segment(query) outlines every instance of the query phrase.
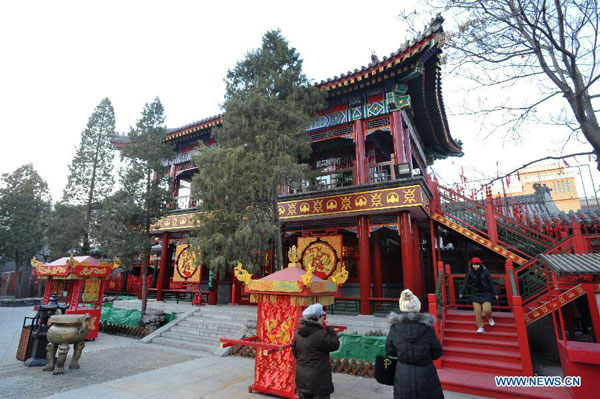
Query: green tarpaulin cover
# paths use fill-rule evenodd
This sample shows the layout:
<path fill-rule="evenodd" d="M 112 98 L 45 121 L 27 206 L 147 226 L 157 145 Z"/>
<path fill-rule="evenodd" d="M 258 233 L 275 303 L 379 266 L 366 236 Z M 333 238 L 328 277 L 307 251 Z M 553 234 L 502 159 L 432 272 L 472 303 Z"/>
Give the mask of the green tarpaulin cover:
<path fill-rule="evenodd" d="M 102 308 L 100 322 L 106 322 L 111 324 L 115 324 L 133 327 L 138 327 L 141 319 L 141 311 L 134 309 L 114 308 L 112 303 L 105 303 Z M 165 320 L 164 324 L 168 323 L 176 318 L 176 312 L 173 312 L 165 314 Z"/>
<path fill-rule="evenodd" d="M 378 355 L 385 355 L 385 348 L 386 336 L 375 336 L 353 335 L 339 334 L 340 348 L 329 355 L 333 358 L 343 358 L 370 361 L 375 362 L 375 357 Z"/>

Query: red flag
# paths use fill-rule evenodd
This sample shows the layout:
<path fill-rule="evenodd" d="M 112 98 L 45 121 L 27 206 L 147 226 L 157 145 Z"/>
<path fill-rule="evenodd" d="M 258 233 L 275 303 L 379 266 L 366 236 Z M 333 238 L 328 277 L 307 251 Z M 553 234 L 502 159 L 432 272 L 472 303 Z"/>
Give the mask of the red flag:
<path fill-rule="evenodd" d="M 564 159 L 563 160 L 563 164 L 564 162 L 565 166 L 570 167 L 569 163 Z"/>
<path fill-rule="evenodd" d="M 506 179 L 506 184 L 509 189 L 510 186 L 510 176 L 507 176 Z"/>
<path fill-rule="evenodd" d="M 517 172 L 517 177 L 519 181 L 521 181 L 520 174 L 518 170 Z"/>

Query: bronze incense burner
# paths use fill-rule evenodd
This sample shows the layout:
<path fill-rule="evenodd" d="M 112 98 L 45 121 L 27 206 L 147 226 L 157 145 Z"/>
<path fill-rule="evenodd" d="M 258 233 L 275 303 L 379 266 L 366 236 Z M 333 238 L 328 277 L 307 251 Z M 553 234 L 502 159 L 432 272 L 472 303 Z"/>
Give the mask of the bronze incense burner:
<path fill-rule="evenodd" d="M 55 315 L 50 317 L 49 321 L 50 327 L 47 333 L 47 338 L 49 342 L 47 348 L 47 365 L 42 369 L 45 371 L 53 370 L 53 374 L 64 374 L 64 366 L 69 349 L 70 344 L 74 344 L 74 352 L 72 360 L 69 366 L 70 369 L 79 369 L 78 363 L 85 345 L 83 342 L 88 333 L 88 327 L 87 322 L 91 319 L 89 314 L 73 314 L 69 315 Z M 55 366 L 55 356 L 58 348 L 57 360 Z"/>

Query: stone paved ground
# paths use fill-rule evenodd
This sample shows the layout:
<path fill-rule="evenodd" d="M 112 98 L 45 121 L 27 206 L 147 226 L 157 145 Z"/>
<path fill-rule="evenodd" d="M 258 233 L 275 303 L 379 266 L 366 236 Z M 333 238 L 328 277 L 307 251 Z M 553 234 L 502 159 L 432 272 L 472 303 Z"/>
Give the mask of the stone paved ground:
<path fill-rule="evenodd" d="M 97 340 L 87 343 L 80 361 L 81 368 L 77 370 L 66 370 L 64 375 L 55 376 L 48 372 L 43 372 L 40 367 L 28 368 L 15 359 L 23 317 L 32 314 L 31 308 L 12 308 L 0 307 L 0 398 L 37 398 L 46 397 L 54 399 L 96 398 L 109 399 L 145 398 L 246 399 L 275 398 L 270 396 L 248 393 L 247 388 L 253 381 L 254 360 L 248 358 L 203 356 L 191 352 L 155 345 L 143 344 L 134 339 L 101 334 Z M 377 384 L 376 380 L 335 373 L 333 377 L 336 391 L 331 398 L 358 399 L 393 398 L 392 387 Z M 474 396 L 445 392 L 446 399 L 474 399 Z"/>
<path fill-rule="evenodd" d="M 100 333 L 99 338 L 95 341 L 87 342 L 80 363 L 81 368 L 77 370 L 66 370 L 65 374 L 56 376 L 49 372 L 43 372 L 40 367 L 25 367 L 22 362 L 15 359 L 23 317 L 31 315 L 30 308 L 4 308 L 0 309 L 0 397 L 8 399 L 16 398 L 41 398 L 59 392 L 68 391 L 98 383 L 108 382 L 118 379 L 193 359 L 192 356 L 139 343 L 134 339 L 109 335 Z M 69 364 L 72 353 L 72 347 L 66 364 Z"/>
<path fill-rule="evenodd" d="M 13 399 L 23 398 L 24 387 L 26 387 L 27 397 L 32 399 L 44 397 L 54 393 L 67 391 L 98 383 L 110 382 L 114 380 L 171 365 L 189 360 L 193 357 L 154 348 L 148 345 L 139 344 L 139 345 L 117 348 L 109 348 L 86 353 L 85 348 L 80 363 L 81 368 L 77 370 L 66 370 L 64 375 L 54 375 L 50 372 L 43 372 L 40 367 L 25 367 L 21 364 L 14 367 L 6 365 L 0 368 L 0 386 L 6 386 L 0 394 L 0 398 Z M 67 364 L 71 361 L 68 357 Z"/>

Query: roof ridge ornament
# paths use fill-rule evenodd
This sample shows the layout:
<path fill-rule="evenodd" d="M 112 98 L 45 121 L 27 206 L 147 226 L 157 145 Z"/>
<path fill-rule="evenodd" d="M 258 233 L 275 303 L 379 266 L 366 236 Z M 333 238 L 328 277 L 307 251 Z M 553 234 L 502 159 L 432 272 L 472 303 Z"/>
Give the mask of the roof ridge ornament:
<path fill-rule="evenodd" d="M 371 63 L 374 65 L 378 63 L 379 63 L 379 59 L 377 55 L 376 55 L 374 51 L 372 51 L 371 54 Z"/>
<path fill-rule="evenodd" d="M 288 253 L 288 257 L 290 261 L 287 266 L 291 268 L 296 268 L 301 266 L 299 262 L 300 258 L 300 254 L 298 252 L 296 245 L 294 245 L 289 249 Z"/>
<path fill-rule="evenodd" d="M 234 269 L 234 273 L 236 278 L 240 281 L 248 285 L 250 281 L 252 276 L 249 272 L 244 269 L 243 270 L 243 266 L 241 262 L 238 262 L 237 266 Z"/>

